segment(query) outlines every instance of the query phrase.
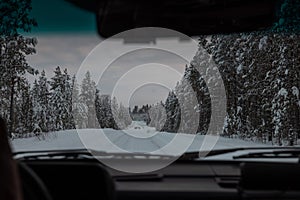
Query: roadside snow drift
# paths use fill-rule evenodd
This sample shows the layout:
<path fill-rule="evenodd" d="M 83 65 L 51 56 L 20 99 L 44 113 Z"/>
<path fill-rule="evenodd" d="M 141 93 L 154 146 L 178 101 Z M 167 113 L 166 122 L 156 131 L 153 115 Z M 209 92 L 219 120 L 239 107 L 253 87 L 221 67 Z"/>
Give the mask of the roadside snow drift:
<path fill-rule="evenodd" d="M 211 136 L 180 134 L 161 132 L 157 132 L 154 128 L 146 126 L 146 124 L 142 122 L 134 122 L 125 130 L 101 129 L 91 129 L 71 130 L 47 133 L 44 140 L 41 140 L 35 137 L 31 138 L 16 139 L 12 141 L 14 151 L 50 150 L 79 149 L 85 148 L 102 151 L 111 152 L 134 152 L 158 154 L 179 155 L 186 151 L 197 151 L 202 150 L 221 149 L 240 147 L 255 147 L 264 146 L 262 144 L 235 139 Z"/>

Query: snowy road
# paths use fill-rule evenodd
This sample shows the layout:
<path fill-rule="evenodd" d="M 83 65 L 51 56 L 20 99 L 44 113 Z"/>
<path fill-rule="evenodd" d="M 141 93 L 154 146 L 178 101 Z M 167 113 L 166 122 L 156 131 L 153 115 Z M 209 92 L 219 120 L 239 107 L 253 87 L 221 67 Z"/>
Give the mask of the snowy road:
<path fill-rule="evenodd" d="M 15 151 L 40 150 L 49 150 L 86 148 L 110 152 L 143 152 L 161 154 L 180 154 L 184 151 L 194 151 L 199 150 L 202 146 L 202 150 L 209 150 L 210 148 L 219 149 L 239 147 L 255 147 L 262 146 L 263 144 L 248 142 L 242 140 L 236 139 L 208 137 L 205 139 L 205 136 L 199 135 L 178 134 L 162 132 L 156 132 L 154 128 L 146 126 L 145 122 L 134 122 L 124 131 L 109 129 L 94 129 L 72 130 L 48 133 L 45 140 L 40 140 L 37 138 L 16 139 L 12 141 L 12 145 Z M 206 140 L 205 144 L 202 142 Z"/>

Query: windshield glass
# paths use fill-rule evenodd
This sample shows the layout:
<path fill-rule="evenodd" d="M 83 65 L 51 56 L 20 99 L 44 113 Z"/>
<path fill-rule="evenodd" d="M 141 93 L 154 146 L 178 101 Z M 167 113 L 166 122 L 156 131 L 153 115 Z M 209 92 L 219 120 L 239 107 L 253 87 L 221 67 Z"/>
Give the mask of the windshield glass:
<path fill-rule="evenodd" d="M 278 20 L 270 30 L 241 33 L 199 36 L 186 41 L 172 38 L 159 38 L 151 42 L 151 47 L 136 51 L 132 49 L 139 41 L 105 40 L 97 35 L 95 14 L 80 9 L 65 1 L 55 0 L 48 4 L 38 0 L 24 2 L 20 1 L 0 2 L 0 8 L 8 10 L 5 16 L 1 16 L 1 44 L 0 114 L 7 122 L 12 145 L 15 151 L 74 149 L 86 148 L 109 152 L 180 154 L 186 151 L 199 151 L 240 147 L 298 146 L 300 131 L 300 99 L 299 95 L 300 81 L 300 37 L 297 33 L 300 26 L 294 18 L 299 18 L 300 3 L 287 0 L 281 6 Z M 127 48 L 131 50 L 121 54 L 119 50 Z M 178 52 L 168 52 L 164 49 L 178 49 Z M 25 16 L 18 22 L 19 13 Z M 108 58 L 113 62 L 105 63 Z M 180 55 L 188 55 L 184 59 Z"/>

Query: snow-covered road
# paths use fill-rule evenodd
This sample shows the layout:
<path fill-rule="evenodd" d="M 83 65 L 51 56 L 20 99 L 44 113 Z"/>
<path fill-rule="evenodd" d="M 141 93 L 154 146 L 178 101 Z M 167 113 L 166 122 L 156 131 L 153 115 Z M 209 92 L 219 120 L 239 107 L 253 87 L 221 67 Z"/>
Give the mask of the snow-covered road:
<path fill-rule="evenodd" d="M 187 150 L 188 151 L 205 150 L 209 150 L 210 148 L 219 149 L 238 147 L 254 147 L 263 146 L 263 144 L 248 142 L 242 140 L 225 138 L 221 137 L 217 138 L 212 136 L 208 137 L 202 135 L 174 134 L 175 133 L 158 132 L 153 128 L 148 126 L 143 122 L 134 122 L 124 131 L 109 129 L 94 129 L 72 130 L 48 133 L 45 140 L 40 140 L 37 138 L 32 138 L 16 139 L 12 141 L 12 145 L 15 151 L 40 150 L 78 149 L 86 148 L 110 152 L 142 152 L 160 154 L 180 154 Z"/>

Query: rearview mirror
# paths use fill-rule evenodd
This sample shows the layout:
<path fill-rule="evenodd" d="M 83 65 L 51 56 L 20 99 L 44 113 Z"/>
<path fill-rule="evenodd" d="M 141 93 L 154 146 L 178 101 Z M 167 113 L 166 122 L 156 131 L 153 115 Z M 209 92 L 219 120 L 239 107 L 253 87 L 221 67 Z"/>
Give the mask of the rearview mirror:
<path fill-rule="evenodd" d="M 98 29 L 100 36 L 104 37 L 108 37 L 129 29 L 141 27 L 159 27 L 172 29 L 190 36 L 219 33 L 226 33 L 250 31 L 264 29 L 271 26 L 275 19 L 275 15 L 277 0 L 148 0 L 144 1 L 138 0 L 104 0 L 96 2 L 91 0 L 90 8 L 96 12 Z M 78 4 L 87 7 L 90 1 L 73 0 L 66 0 Z"/>

